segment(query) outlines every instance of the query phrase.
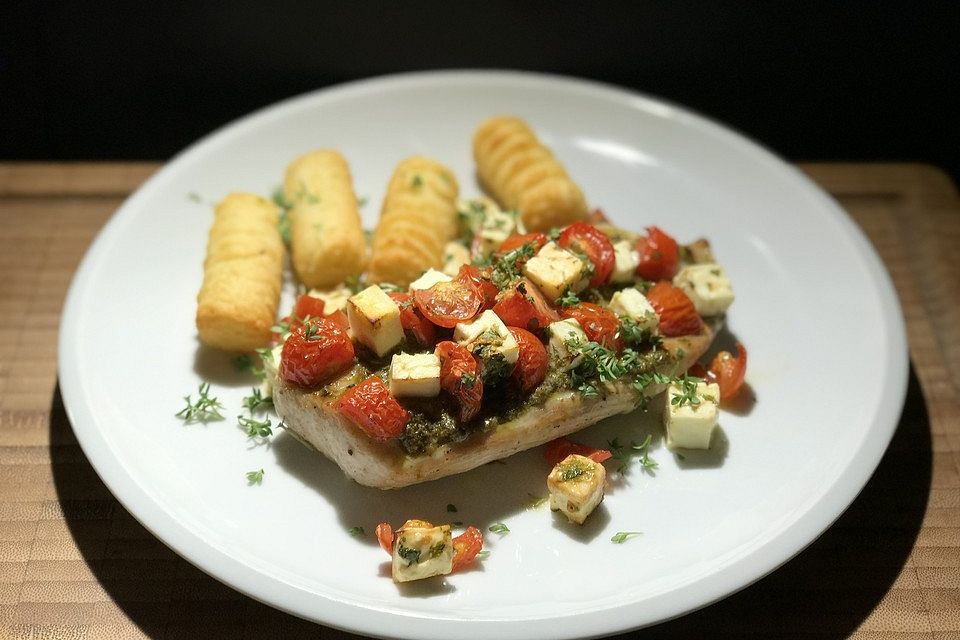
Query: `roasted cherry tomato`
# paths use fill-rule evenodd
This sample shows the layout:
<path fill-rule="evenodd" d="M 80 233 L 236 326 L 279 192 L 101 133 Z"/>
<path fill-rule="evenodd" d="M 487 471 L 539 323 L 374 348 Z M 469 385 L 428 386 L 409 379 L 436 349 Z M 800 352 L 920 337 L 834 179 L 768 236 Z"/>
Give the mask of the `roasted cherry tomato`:
<path fill-rule="evenodd" d="M 545 457 L 547 461 L 551 466 L 555 466 L 565 459 L 568 455 L 575 454 L 587 457 L 596 462 L 601 463 L 612 457 L 612 453 L 607 449 L 592 448 L 582 444 L 574 442 L 564 437 L 561 437 L 547 443 L 544 452 Z"/>
<path fill-rule="evenodd" d="M 525 329 L 509 326 L 509 330 L 517 342 L 519 349 L 518 359 L 511 375 L 523 393 L 528 393 L 537 387 L 544 380 L 548 366 L 548 356 L 545 348 L 538 338 Z"/>
<path fill-rule="evenodd" d="M 325 316 L 325 319 L 337 325 L 346 332 L 350 329 L 349 321 L 347 316 L 343 311 L 339 309 Z"/>
<path fill-rule="evenodd" d="M 701 321 L 693 303 L 684 291 L 665 281 L 661 281 L 654 285 L 646 294 L 649 301 L 660 318 L 659 329 L 661 334 L 668 337 L 697 334 L 701 331 Z"/>
<path fill-rule="evenodd" d="M 375 530 L 376 536 L 380 545 L 383 550 L 392 555 L 392 549 L 394 538 L 394 532 L 392 526 L 388 523 L 383 522 L 377 525 Z"/>
<path fill-rule="evenodd" d="M 436 346 L 436 353 L 441 361 L 441 371 L 440 378 L 441 388 L 451 395 L 459 404 L 459 418 L 461 422 L 468 422 L 476 416 L 480 409 L 483 392 L 483 386 L 480 366 L 473 354 L 466 348 L 451 341 L 443 341 Z"/>
<path fill-rule="evenodd" d="M 687 375 L 691 376 L 704 379 L 708 379 L 709 373 L 707 369 L 701 364 L 698 362 L 690 366 L 687 371 Z"/>
<path fill-rule="evenodd" d="M 537 287 L 527 279 L 521 279 L 510 289 L 505 292 L 494 306 L 493 310 L 506 325 L 523 328 L 533 332 L 538 332 L 547 327 L 550 323 L 559 319 L 557 312 L 549 305 Z"/>
<path fill-rule="evenodd" d="M 469 526 L 464 533 L 453 538 L 454 555 L 453 559 L 452 572 L 456 572 L 470 565 L 482 549 L 483 545 L 483 540 L 481 532 L 475 526 Z"/>
<path fill-rule="evenodd" d="M 534 255 L 549 241 L 548 236 L 541 232 L 534 232 L 525 234 L 515 234 L 508 237 L 500 246 L 498 250 L 498 257 L 525 244 L 532 244 Z M 517 266 L 522 267 L 526 260 L 522 259 L 517 261 Z"/>
<path fill-rule="evenodd" d="M 416 306 L 429 321 L 441 327 L 452 328 L 458 323 L 469 321 L 479 313 L 483 302 L 483 297 L 477 288 L 472 282 L 461 280 L 454 280 L 447 282 L 440 282 L 426 290 L 414 290 L 413 295 Z"/>
<path fill-rule="evenodd" d="M 499 292 L 498 288 L 492 282 L 489 277 L 489 268 L 483 269 L 471 264 L 465 264 L 461 266 L 456 279 L 471 283 L 475 286 L 480 293 L 483 299 L 481 310 L 491 309 L 495 303 L 496 297 Z"/>
<path fill-rule="evenodd" d="M 615 265 L 615 255 L 613 246 L 608 237 L 592 225 L 584 222 L 577 222 L 568 226 L 561 233 L 557 243 L 562 247 L 575 252 L 585 254 L 590 260 L 594 267 L 594 273 L 590 281 L 590 287 L 597 287 L 608 281 Z"/>
<path fill-rule="evenodd" d="M 314 318 L 319 317 L 324 317 L 324 308 L 325 304 L 323 300 L 306 294 L 303 294 L 298 297 L 293 314 L 296 319 L 301 321 L 308 317 Z"/>
<path fill-rule="evenodd" d="M 648 236 L 638 238 L 637 247 L 640 259 L 636 272 L 642 278 L 653 281 L 657 280 L 672 279 L 677 272 L 679 261 L 679 247 L 675 240 L 656 226 L 651 226 L 647 228 Z"/>
<path fill-rule="evenodd" d="M 582 302 L 575 305 L 561 309 L 560 315 L 564 318 L 572 318 L 577 320 L 589 340 L 597 343 L 615 352 L 620 352 L 623 347 L 623 341 L 619 334 L 619 321 L 616 315 L 608 309 L 592 303 Z"/>
<path fill-rule="evenodd" d="M 747 352 L 744 346 L 739 341 L 736 345 L 737 357 L 726 351 L 719 352 L 710 363 L 707 377 L 709 381 L 718 383 L 720 389 L 721 402 L 730 400 L 737 396 L 741 389 L 744 381 L 747 364 Z"/>
<path fill-rule="evenodd" d="M 400 309 L 400 320 L 405 333 L 413 337 L 420 345 L 430 347 L 436 343 L 436 327 L 424 317 L 416 306 L 410 294 L 401 292 L 391 292 L 387 295 L 396 302 Z"/>
<path fill-rule="evenodd" d="M 336 403 L 336 409 L 346 418 L 359 426 L 373 440 L 383 442 L 401 436 L 411 416 L 390 393 L 383 381 L 378 376 L 371 376 L 362 382 L 347 390 Z"/>
<path fill-rule="evenodd" d="M 355 359 L 355 354 L 353 344 L 346 332 L 334 322 L 321 318 L 313 318 L 306 325 L 298 324 L 291 328 L 291 333 L 283 345 L 279 370 L 280 377 L 287 382 L 302 387 L 315 387 L 325 384 L 352 366 Z"/>

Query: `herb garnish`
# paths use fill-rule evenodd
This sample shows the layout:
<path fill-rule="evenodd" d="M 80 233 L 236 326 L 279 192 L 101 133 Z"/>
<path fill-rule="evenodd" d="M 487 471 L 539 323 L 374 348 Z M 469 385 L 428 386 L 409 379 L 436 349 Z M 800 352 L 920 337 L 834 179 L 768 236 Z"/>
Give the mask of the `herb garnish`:
<path fill-rule="evenodd" d="M 205 423 L 212 420 L 224 420 L 221 410 L 225 408 L 216 397 L 212 397 L 208 396 L 210 387 L 209 383 L 204 382 L 199 385 L 198 389 L 199 397 L 195 403 L 191 400 L 192 396 L 190 395 L 184 397 L 186 404 L 185 408 L 175 415 L 181 418 L 187 423 L 200 422 Z"/>
<path fill-rule="evenodd" d="M 397 552 L 400 557 L 407 561 L 407 567 L 420 562 L 421 550 L 407 547 L 401 542 L 398 546 Z"/>
<path fill-rule="evenodd" d="M 256 387 L 251 388 L 252 395 L 243 398 L 243 406 L 251 413 L 261 409 L 266 409 L 273 406 L 273 401 L 271 397 L 266 397 L 262 396 L 261 388 Z"/>
<path fill-rule="evenodd" d="M 562 307 L 568 307 L 576 305 L 581 302 L 580 298 L 569 288 L 560 298 L 556 300 L 556 305 Z"/>
<path fill-rule="evenodd" d="M 611 452 L 614 459 L 621 463 L 617 470 L 620 475 L 624 475 L 627 469 L 635 456 L 639 456 L 640 466 L 643 471 L 650 473 L 658 468 L 658 463 L 649 456 L 649 446 L 652 440 L 652 436 L 648 433 L 646 438 L 639 444 L 634 441 L 628 446 L 620 444 L 617 437 L 607 443 L 608 447 Z"/>
<path fill-rule="evenodd" d="M 423 178 L 419 174 L 415 174 L 411 182 L 411 186 L 415 189 L 418 189 L 423 186 Z"/>
<path fill-rule="evenodd" d="M 262 438 L 272 435 L 271 422 L 269 418 L 259 421 L 251 417 L 246 417 L 241 415 L 237 417 L 239 426 L 246 429 L 248 437 L 254 437 L 258 436 Z"/>
<path fill-rule="evenodd" d="M 611 539 L 612 543 L 621 544 L 629 538 L 637 536 L 642 535 L 642 532 L 636 531 L 632 531 L 628 532 L 617 532 Z"/>
<path fill-rule="evenodd" d="M 520 262 L 533 257 L 536 253 L 535 248 L 533 243 L 529 242 L 509 251 L 495 264 L 491 273 L 490 279 L 498 289 L 503 290 L 507 288 L 516 279 L 520 277 L 521 271 Z"/>
<path fill-rule="evenodd" d="M 248 486 L 257 485 L 261 485 L 263 480 L 264 474 L 264 469 L 261 469 L 254 471 L 247 472 L 245 475 L 248 482 Z"/>
<path fill-rule="evenodd" d="M 450 503 L 451 504 L 447 504 L 446 508 L 447 512 L 455 513 L 459 511 L 458 510 L 457 508 L 454 504 Z"/>
<path fill-rule="evenodd" d="M 491 532 L 503 535 L 510 532 L 510 530 L 505 524 L 501 523 L 496 523 L 487 529 Z"/>
<path fill-rule="evenodd" d="M 363 526 L 355 526 L 348 529 L 348 534 L 355 537 L 362 537 L 365 533 Z"/>
<path fill-rule="evenodd" d="M 248 371 L 252 369 L 252 358 L 247 354 L 242 354 L 237 356 L 233 360 L 233 364 L 236 369 L 241 372 Z"/>
<path fill-rule="evenodd" d="M 685 374 L 675 382 L 679 384 L 680 388 L 680 393 L 673 396 L 671 400 L 671 404 L 680 407 L 687 405 L 694 407 L 702 403 L 697 391 L 698 383 L 704 382 L 701 378 L 690 376 Z"/>
<path fill-rule="evenodd" d="M 537 509 L 548 501 L 548 498 L 543 496 L 538 496 L 528 493 L 530 500 L 528 507 L 529 509 L 533 510 Z"/>

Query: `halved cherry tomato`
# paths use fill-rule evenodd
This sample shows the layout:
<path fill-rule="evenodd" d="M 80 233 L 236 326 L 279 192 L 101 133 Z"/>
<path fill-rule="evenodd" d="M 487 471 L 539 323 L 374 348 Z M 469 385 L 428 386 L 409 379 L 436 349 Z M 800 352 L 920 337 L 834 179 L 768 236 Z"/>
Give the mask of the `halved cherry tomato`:
<path fill-rule="evenodd" d="M 335 408 L 345 417 L 359 426 L 372 439 L 379 442 L 385 442 L 401 435 L 410 419 L 410 414 L 400 405 L 380 378 L 376 376 L 370 376 L 366 380 L 347 390 L 335 404 Z"/>
<path fill-rule="evenodd" d="M 515 234 L 510 236 L 505 240 L 501 244 L 497 252 L 501 256 L 506 253 L 523 245 L 528 243 L 533 245 L 534 255 L 549 241 L 548 236 L 541 232 L 533 232 L 525 234 Z M 522 259 L 517 261 L 517 266 L 522 267 L 526 260 Z"/>
<path fill-rule="evenodd" d="M 465 322 L 476 316 L 479 312 L 484 298 L 473 283 L 460 280 L 454 280 L 447 282 L 440 282 L 426 290 L 414 290 L 413 295 L 416 306 L 429 321 L 441 327 L 452 328 L 461 322 Z"/>
<path fill-rule="evenodd" d="M 305 318 L 310 317 L 323 317 L 325 304 L 323 300 L 306 294 L 303 294 L 298 297 L 293 314 L 295 318 L 301 321 Z"/>
<path fill-rule="evenodd" d="M 506 325 L 523 328 L 533 332 L 538 332 L 547 327 L 551 322 L 559 320 L 557 312 L 551 308 L 537 287 L 531 282 L 525 278 L 520 280 L 502 295 L 499 301 L 494 305 L 493 310 Z"/>
<path fill-rule="evenodd" d="M 350 327 L 348 317 L 343 311 L 339 309 L 325 316 L 325 319 L 335 324 L 345 331 L 349 331 Z"/>
<path fill-rule="evenodd" d="M 420 345 L 431 347 L 436 343 L 436 327 L 424 317 L 414 303 L 410 294 L 401 292 L 391 292 L 387 295 L 396 302 L 400 309 L 400 320 L 405 333 L 410 334 Z"/>
<path fill-rule="evenodd" d="M 455 572 L 471 564 L 477 555 L 482 550 L 483 544 L 483 540 L 481 532 L 475 526 L 469 526 L 464 533 L 453 538 L 454 555 L 453 559 L 452 572 Z"/>
<path fill-rule="evenodd" d="M 693 303 L 684 291 L 665 281 L 660 281 L 649 290 L 646 295 L 649 301 L 660 318 L 659 329 L 661 334 L 668 337 L 696 334 L 701 331 L 701 321 Z"/>
<path fill-rule="evenodd" d="M 672 279 L 678 270 L 679 258 L 679 247 L 675 240 L 656 226 L 647 227 L 648 236 L 639 238 L 637 242 L 637 248 L 640 258 L 636 274 L 647 280 L 654 280 Z"/>
<path fill-rule="evenodd" d="M 392 555 L 392 549 L 394 538 L 394 532 L 392 526 L 388 523 L 383 522 L 377 525 L 375 530 L 376 536 L 380 545 L 383 550 Z"/>
<path fill-rule="evenodd" d="M 619 353 L 623 348 L 623 341 L 619 334 L 619 321 L 616 315 L 608 309 L 592 303 L 582 302 L 575 305 L 561 309 L 561 317 L 566 318 L 572 318 L 577 320 L 589 340 L 598 343 L 606 348 Z"/>
<path fill-rule="evenodd" d="M 480 293 L 483 299 L 481 310 L 491 309 L 495 302 L 499 290 L 492 282 L 489 277 L 490 272 L 489 268 L 481 269 L 473 264 L 465 264 L 461 266 L 456 279 L 472 283 Z"/>
<path fill-rule="evenodd" d="M 523 393 L 528 393 L 538 386 L 544 380 L 548 365 L 548 356 L 545 348 L 538 338 L 525 329 L 509 326 L 508 328 L 518 344 L 519 350 L 519 355 L 511 376 L 517 383 Z"/>
<path fill-rule="evenodd" d="M 314 387 L 324 384 L 351 367 L 355 359 L 354 347 L 346 331 L 332 321 L 321 318 L 312 318 L 306 325 L 298 324 L 291 328 L 291 333 L 283 345 L 279 369 L 279 374 L 282 379 L 292 384 L 302 387 Z"/>
<path fill-rule="evenodd" d="M 609 220 L 602 209 L 596 208 L 589 213 L 588 216 L 589 221 L 593 224 L 604 223 L 609 223 Z"/>
<path fill-rule="evenodd" d="M 691 376 L 704 379 L 708 378 L 709 374 L 708 370 L 704 366 L 698 362 L 697 362 L 688 368 L 687 373 L 690 377 Z"/>
<path fill-rule="evenodd" d="M 607 282 L 615 267 L 615 254 L 613 246 L 608 237 L 592 225 L 584 222 L 577 222 L 568 226 L 561 232 L 558 243 L 561 247 L 580 253 L 586 254 L 594 266 L 594 273 L 590 282 L 590 287 L 597 287 Z"/>
<path fill-rule="evenodd" d="M 455 398 L 459 405 L 459 418 L 461 422 L 468 422 L 474 418 L 479 411 L 481 405 L 483 390 L 480 366 L 473 354 L 466 348 L 451 341 L 443 341 L 438 344 L 435 351 L 441 362 L 441 371 L 440 378 L 441 388 Z"/>
<path fill-rule="evenodd" d="M 552 466 L 556 466 L 568 456 L 572 454 L 582 455 L 600 463 L 612 457 L 612 453 L 607 449 L 592 448 L 582 444 L 574 442 L 564 437 L 561 437 L 547 443 L 544 452 L 545 457 L 548 463 Z"/>
<path fill-rule="evenodd" d="M 720 388 L 721 401 L 730 400 L 737 396 L 741 389 L 744 381 L 747 364 L 747 351 L 741 343 L 736 342 L 737 357 L 726 351 L 719 352 L 710 363 L 708 370 L 708 379 L 717 383 Z"/>

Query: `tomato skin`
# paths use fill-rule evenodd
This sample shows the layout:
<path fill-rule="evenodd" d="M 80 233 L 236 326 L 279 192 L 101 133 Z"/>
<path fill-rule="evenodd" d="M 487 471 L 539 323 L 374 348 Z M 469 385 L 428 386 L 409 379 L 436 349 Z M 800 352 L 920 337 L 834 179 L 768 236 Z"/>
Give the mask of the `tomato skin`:
<path fill-rule="evenodd" d="M 459 419 L 463 422 L 468 422 L 476 416 L 480 409 L 483 392 L 483 383 L 481 379 L 481 368 L 475 357 L 468 349 L 451 341 L 443 341 L 438 344 L 435 352 L 441 361 L 441 373 L 440 378 L 441 388 L 448 393 L 458 402 L 459 410 Z M 472 384 L 464 380 L 465 375 L 472 380 Z"/>
<path fill-rule="evenodd" d="M 519 355 L 511 376 L 518 385 L 523 393 L 528 393 L 537 387 L 545 378 L 548 366 L 548 355 L 545 347 L 535 335 L 523 328 L 508 326 L 509 330 L 518 344 L 519 350 Z"/>
<path fill-rule="evenodd" d="M 552 322 L 559 320 L 557 312 L 550 306 L 537 287 L 531 282 L 524 278 L 503 294 L 498 302 L 494 305 L 493 310 L 507 326 L 521 327 L 535 333 L 543 330 Z"/>
<path fill-rule="evenodd" d="M 693 303 L 684 291 L 665 281 L 660 281 L 649 290 L 646 295 L 649 301 L 660 318 L 659 329 L 663 336 L 671 337 L 698 334 L 701 330 L 701 320 Z"/>
<path fill-rule="evenodd" d="M 534 232 L 525 234 L 515 234 L 508 237 L 500 246 L 497 251 L 498 257 L 525 244 L 529 243 L 533 245 L 535 255 L 549 240 L 548 236 L 544 233 L 540 232 Z M 522 259 L 517 262 L 518 267 L 522 267 L 527 259 Z"/>
<path fill-rule="evenodd" d="M 640 260 L 636 270 L 637 275 L 647 280 L 655 281 L 657 280 L 672 279 L 678 270 L 679 262 L 679 246 L 675 240 L 656 226 L 647 227 L 648 236 L 639 238 L 637 242 L 637 249 L 640 256 Z"/>
<path fill-rule="evenodd" d="M 483 547 L 483 538 L 481 532 L 475 526 L 469 526 L 464 533 L 453 538 L 454 555 L 453 559 L 452 572 L 458 571 L 470 565 L 476 557 Z"/>
<path fill-rule="evenodd" d="M 378 524 L 375 530 L 376 536 L 381 547 L 385 551 L 392 556 L 392 549 L 394 538 L 394 532 L 392 526 L 388 523 L 384 522 Z"/>
<path fill-rule="evenodd" d="M 297 320 L 301 321 L 306 318 L 324 317 L 324 310 L 325 304 L 323 300 L 306 294 L 303 294 L 298 297 L 294 310 L 293 315 Z"/>
<path fill-rule="evenodd" d="M 563 318 L 571 318 L 576 319 L 586 334 L 588 339 L 618 353 L 623 349 L 623 341 L 619 334 L 619 319 L 612 311 L 592 303 L 582 302 L 575 305 L 562 309 L 560 313 Z"/>
<path fill-rule="evenodd" d="M 321 318 L 313 318 L 307 325 L 299 324 L 291 328 L 291 333 L 283 345 L 278 375 L 286 382 L 306 388 L 319 386 L 328 382 L 351 367 L 356 359 L 353 344 L 345 330 L 332 321 Z M 313 334 L 311 338 L 307 338 L 308 327 Z"/>
<path fill-rule="evenodd" d="M 339 309 L 325 316 L 325 319 L 337 325 L 346 332 L 350 329 L 349 321 L 345 312 Z"/>
<path fill-rule="evenodd" d="M 608 281 L 613 271 L 615 264 L 615 254 L 613 246 L 608 237 L 592 225 L 584 222 L 577 222 L 568 226 L 561 232 L 558 243 L 561 247 L 586 254 L 594 266 L 594 273 L 590 282 L 590 287 L 597 287 Z"/>
<path fill-rule="evenodd" d="M 400 308 L 400 320 L 405 333 L 410 334 L 421 346 L 432 347 L 436 342 L 436 327 L 423 316 L 412 300 L 410 294 L 401 292 L 389 292 L 388 296 L 395 301 Z"/>
<path fill-rule="evenodd" d="M 384 442 L 402 435 L 405 427 L 411 416 L 390 393 L 383 381 L 378 376 L 370 376 L 362 382 L 347 390 L 337 401 L 335 405 L 336 410 L 347 419 L 356 424 L 372 439 L 379 442 Z"/>
<path fill-rule="evenodd" d="M 499 291 L 489 278 L 490 269 L 488 268 L 482 270 L 477 266 L 470 264 L 465 264 L 461 266 L 456 279 L 473 284 L 481 294 L 483 301 L 481 307 L 481 311 L 491 309 L 495 303 Z"/>
<path fill-rule="evenodd" d="M 412 294 L 416 305 L 425 318 L 434 324 L 447 328 L 454 328 L 458 323 L 468 321 L 479 314 L 484 298 L 472 282 L 461 280 L 454 280 L 449 282 L 440 282 L 426 290 L 415 290 Z"/>
<path fill-rule="evenodd" d="M 710 363 L 708 370 L 708 380 L 717 383 L 720 388 L 721 401 L 729 401 L 738 395 L 742 388 L 744 381 L 747 364 L 747 351 L 741 343 L 736 343 L 737 357 L 726 351 L 719 352 Z"/>
<path fill-rule="evenodd" d="M 592 448 L 582 444 L 574 442 L 564 437 L 561 437 L 547 443 L 544 451 L 544 455 L 548 463 L 552 467 L 558 464 L 571 454 L 577 454 L 587 457 L 596 462 L 601 463 L 612 457 L 612 453 L 607 449 Z"/>

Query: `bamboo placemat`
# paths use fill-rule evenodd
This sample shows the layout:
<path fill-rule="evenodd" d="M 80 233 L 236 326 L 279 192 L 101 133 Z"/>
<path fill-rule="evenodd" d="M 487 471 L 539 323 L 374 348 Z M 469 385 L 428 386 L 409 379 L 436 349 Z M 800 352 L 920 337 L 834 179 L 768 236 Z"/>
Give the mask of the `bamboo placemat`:
<path fill-rule="evenodd" d="M 288 616 L 243 596 L 192 567 L 145 530 L 112 497 L 81 452 L 64 411 L 57 384 L 56 344 L 62 300 L 82 253 L 123 198 L 159 167 L 153 164 L 0 164 L 0 637 L 22 639 L 355 637 Z M 808 549 L 763 580 L 715 605 L 629 637 L 761 637 L 960 638 L 960 319 L 960 204 L 954 185 L 940 171 L 924 165 L 810 164 L 801 167 L 839 200 L 869 236 L 893 276 L 907 320 L 912 365 L 907 403 L 892 444 L 868 486 L 845 514 Z"/>

